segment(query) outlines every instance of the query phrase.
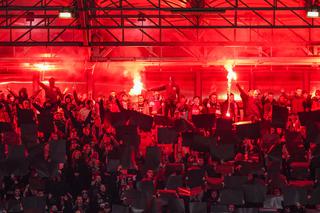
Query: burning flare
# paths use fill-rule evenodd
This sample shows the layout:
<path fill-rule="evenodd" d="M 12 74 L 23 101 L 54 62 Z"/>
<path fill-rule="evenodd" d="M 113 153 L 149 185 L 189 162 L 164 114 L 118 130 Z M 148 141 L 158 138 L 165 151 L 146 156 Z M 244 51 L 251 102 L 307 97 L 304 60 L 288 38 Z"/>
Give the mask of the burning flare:
<path fill-rule="evenodd" d="M 227 70 L 228 74 L 227 77 L 228 81 L 228 85 L 230 81 L 230 84 L 232 80 L 237 80 L 237 76 L 235 72 L 233 70 L 233 65 L 230 63 L 227 64 L 223 67 Z"/>
<path fill-rule="evenodd" d="M 134 72 L 133 81 L 133 86 L 130 90 L 129 94 L 132 95 L 140 95 L 144 87 L 142 82 L 141 79 L 140 72 L 136 72 L 135 74 Z"/>
<path fill-rule="evenodd" d="M 233 64 L 229 63 L 227 63 L 224 67 L 227 71 L 228 72 L 227 77 L 228 82 L 227 86 L 228 102 L 228 106 L 227 110 L 226 117 L 230 117 L 230 96 L 231 92 L 232 80 L 237 80 L 237 76 L 235 72 L 233 70 Z"/>
<path fill-rule="evenodd" d="M 48 71 L 54 69 L 55 67 L 54 65 L 45 63 L 36 63 L 32 65 L 34 66 L 33 67 L 39 71 Z"/>
<path fill-rule="evenodd" d="M 133 87 L 130 89 L 129 94 L 130 95 L 134 96 L 135 95 L 140 95 L 142 91 L 144 88 L 142 81 L 141 73 L 145 68 L 144 66 L 138 63 L 124 63 L 124 73 L 123 71 L 124 76 L 131 78 L 132 78 L 133 83 Z"/>

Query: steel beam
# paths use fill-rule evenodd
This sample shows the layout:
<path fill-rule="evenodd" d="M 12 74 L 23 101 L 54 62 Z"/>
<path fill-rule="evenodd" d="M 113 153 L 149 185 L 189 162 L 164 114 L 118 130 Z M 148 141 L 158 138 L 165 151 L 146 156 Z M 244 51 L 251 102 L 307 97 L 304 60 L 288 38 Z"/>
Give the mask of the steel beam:
<path fill-rule="evenodd" d="M 279 43 L 267 44 L 263 42 L 178 42 L 180 41 L 174 42 L 131 42 L 90 42 L 88 46 L 115 46 L 144 47 L 154 46 L 163 47 L 171 47 L 184 46 L 213 47 L 258 47 L 262 46 L 269 47 L 277 47 L 286 46 Z M 79 46 L 83 46 L 82 42 L 59 41 L 49 42 L 26 41 L 12 42 L 4 42 L 0 41 L 0 46 Z M 297 42 L 293 42 L 291 47 L 302 47 L 306 45 L 312 46 L 315 45 L 319 46 L 320 42 L 311 42 L 307 43 Z"/>
<path fill-rule="evenodd" d="M 168 2 L 164 0 L 160 0 L 167 3 L 167 7 L 122 7 L 88 7 L 81 10 L 93 11 L 91 10 L 100 11 L 106 10 L 113 11 L 121 11 L 119 10 L 128 11 L 156 11 L 160 10 L 164 12 L 181 13 L 197 14 L 212 13 L 223 13 L 226 11 L 236 11 L 234 10 L 243 11 L 272 11 L 275 9 L 279 11 L 286 11 L 290 10 L 301 11 L 306 11 L 308 8 L 304 6 L 291 7 L 289 6 L 284 6 L 273 8 L 275 7 L 257 7 L 247 6 L 229 7 L 207 8 L 187 8 L 168 6 Z M 64 6 L 21 6 L 18 5 L 14 6 L 9 6 L 5 7 L 0 5 L 0 11 L 45 11 L 43 10 L 50 11 L 59 11 L 67 8 Z"/>
<path fill-rule="evenodd" d="M 126 57 L 118 58 L 92 57 L 91 60 L 93 62 L 102 62 L 117 63 L 130 62 L 130 61 L 146 65 L 155 66 L 159 65 L 159 60 L 161 60 L 161 65 L 165 66 L 168 65 L 183 65 L 181 66 L 197 65 L 206 66 L 225 65 L 226 59 L 219 59 L 211 60 L 206 62 L 197 60 L 193 57 L 164 57 L 160 58 L 156 57 L 140 57 L 132 58 Z M 320 64 L 320 63 L 317 57 L 247 57 L 243 58 L 227 59 L 232 60 L 236 65 L 254 65 L 258 66 L 265 65 L 267 66 L 272 65 L 311 65 L 316 66 Z"/>
<path fill-rule="evenodd" d="M 287 48 L 294 52 L 298 46 L 299 51 L 296 55 L 313 56 L 308 49 L 320 44 L 320 40 L 317 36 L 320 32 L 320 21 L 308 19 L 306 15 L 307 6 L 294 1 L 289 4 L 289 0 L 262 0 L 253 5 L 251 0 L 221 0 L 207 1 L 204 8 L 191 8 L 186 0 L 145 0 L 144 4 L 135 4 L 135 0 L 108 0 L 94 3 L 90 1 L 76 0 L 77 5 L 69 5 L 72 1 L 58 5 L 53 0 L 33 0 L 27 5 L 21 5 L 18 0 L 4 0 L 0 6 L 0 35 L 0 46 L 38 46 L 79 47 L 83 48 L 96 47 L 103 51 L 101 57 L 109 58 L 109 50 L 125 47 L 135 48 L 147 55 L 155 59 L 165 57 L 170 48 L 176 47 L 181 57 L 192 57 L 195 61 L 204 60 L 210 60 L 217 48 L 234 56 L 243 56 L 246 51 L 253 51 L 249 54 L 262 57 L 267 56 L 287 56 L 279 51 L 283 48 Z M 274 41 L 274 33 L 282 32 L 293 40 L 287 47 L 280 42 Z M 59 11 L 66 8 L 72 9 L 76 15 L 72 20 L 59 19 L 58 15 Z M 35 19 L 31 24 L 25 20 L 31 15 Z M 95 34 L 99 36 L 100 40 L 95 41 L 90 37 Z M 26 40 L 24 35 L 28 35 L 33 39 Z M 282 37 L 278 33 L 275 37 Z"/>

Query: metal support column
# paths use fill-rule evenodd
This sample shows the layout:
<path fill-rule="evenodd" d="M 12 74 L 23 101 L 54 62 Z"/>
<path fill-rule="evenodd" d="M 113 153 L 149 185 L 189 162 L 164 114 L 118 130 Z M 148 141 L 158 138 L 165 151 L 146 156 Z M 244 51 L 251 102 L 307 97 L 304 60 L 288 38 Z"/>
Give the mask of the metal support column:
<path fill-rule="evenodd" d="M 195 77 L 194 84 L 195 82 L 195 86 L 194 89 L 195 87 L 194 95 L 197 96 L 202 97 L 202 76 L 201 72 L 203 71 L 200 70 L 195 70 L 194 73 Z"/>
<path fill-rule="evenodd" d="M 94 98 L 94 68 L 86 68 L 85 73 L 86 73 L 87 89 L 87 94 L 88 98 Z"/>
<path fill-rule="evenodd" d="M 303 89 L 307 91 L 310 91 L 310 75 L 309 71 L 306 71 L 306 69 L 303 73 Z"/>
<path fill-rule="evenodd" d="M 40 72 L 36 71 L 34 73 L 33 71 L 32 80 L 32 91 L 34 92 L 38 90 L 39 90 L 39 83 L 37 83 L 41 80 L 40 77 Z"/>
<path fill-rule="evenodd" d="M 250 72 L 249 85 L 249 89 L 254 89 L 255 85 L 254 77 L 254 73 L 252 69 L 252 66 Z"/>

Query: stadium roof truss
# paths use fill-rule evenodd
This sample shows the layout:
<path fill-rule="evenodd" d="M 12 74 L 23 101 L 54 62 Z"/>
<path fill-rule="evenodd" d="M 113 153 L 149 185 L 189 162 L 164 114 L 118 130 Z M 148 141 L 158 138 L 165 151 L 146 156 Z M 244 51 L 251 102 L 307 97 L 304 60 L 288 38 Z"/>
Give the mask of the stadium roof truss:
<path fill-rule="evenodd" d="M 305 1 L 293 0 L 132 0 L 20 0 L 0 0 L 0 47 L 5 48 L 23 48 L 23 51 L 15 51 L 14 57 L 24 57 L 44 48 L 49 49 L 53 54 L 58 56 L 62 52 L 67 52 L 71 49 L 76 59 L 80 48 L 86 60 L 95 61 L 141 61 L 153 63 L 162 62 L 193 62 L 211 64 L 216 64 L 229 57 L 244 64 L 260 63 L 276 63 L 311 64 L 318 63 L 318 59 L 320 43 L 320 19 L 306 17 L 306 12 L 312 4 Z M 58 16 L 60 11 L 72 11 L 73 17 L 69 19 L 63 19 Z"/>

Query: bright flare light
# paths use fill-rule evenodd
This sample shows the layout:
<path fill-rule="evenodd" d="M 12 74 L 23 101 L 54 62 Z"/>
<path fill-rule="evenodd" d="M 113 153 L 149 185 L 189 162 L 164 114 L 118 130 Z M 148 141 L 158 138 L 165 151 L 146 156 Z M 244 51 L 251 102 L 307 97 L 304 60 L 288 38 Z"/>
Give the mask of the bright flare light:
<path fill-rule="evenodd" d="M 223 67 L 227 70 L 228 74 L 227 77 L 229 83 L 229 81 L 231 82 L 233 80 L 237 80 L 237 76 L 235 72 L 233 70 L 233 65 L 229 63 L 227 64 Z"/>
<path fill-rule="evenodd" d="M 134 75 L 133 84 L 134 84 L 132 88 L 130 90 L 129 94 L 132 95 L 140 95 L 144 87 L 142 82 L 141 81 L 141 77 L 139 72 L 136 72 Z"/>
<path fill-rule="evenodd" d="M 66 94 L 69 89 L 67 86 L 63 92 L 63 94 Z"/>
<path fill-rule="evenodd" d="M 34 66 L 34 67 L 40 71 L 48 71 L 54 69 L 54 65 L 47 64 L 43 63 L 37 63 L 32 65 Z"/>
<path fill-rule="evenodd" d="M 227 87 L 227 91 L 228 97 L 230 97 L 231 91 L 232 82 L 233 80 L 237 80 L 237 76 L 235 72 L 233 70 L 233 64 L 229 63 L 227 63 L 224 67 L 227 71 L 228 72 L 227 77 L 228 82 Z M 228 106 L 226 116 L 229 117 L 230 117 L 230 98 L 228 98 Z"/>
<path fill-rule="evenodd" d="M 72 13 L 69 11 L 63 11 L 59 12 L 59 18 L 65 19 L 69 19 L 72 18 Z"/>
<path fill-rule="evenodd" d="M 128 62 L 122 64 L 123 68 L 123 74 L 124 76 L 129 78 L 132 79 L 133 85 L 129 92 L 129 95 L 135 96 L 136 95 L 140 95 L 142 91 L 143 89 L 144 91 L 144 86 L 142 82 L 141 72 L 145 70 L 145 68 L 143 64 L 137 63 Z"/>
<path fill-rule="evenodd" d="M 309 10 L 311 11 L 307 11 L 307 17 L 310 18 L 318 18 L 319 16 L 319 11 L 317 10 Z"/>
<path fill-rule="evenodd" d="M 30 81 L 8 81 L 6 82 L 0 82 L 0 85 L 17 84 L 31 84 L 34 82 Z"/>

